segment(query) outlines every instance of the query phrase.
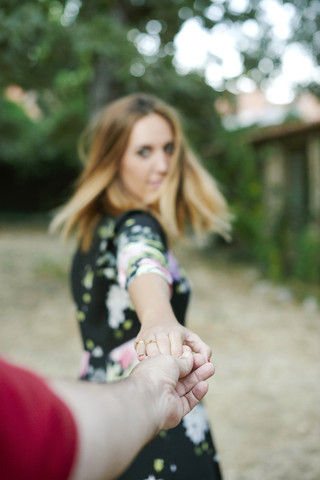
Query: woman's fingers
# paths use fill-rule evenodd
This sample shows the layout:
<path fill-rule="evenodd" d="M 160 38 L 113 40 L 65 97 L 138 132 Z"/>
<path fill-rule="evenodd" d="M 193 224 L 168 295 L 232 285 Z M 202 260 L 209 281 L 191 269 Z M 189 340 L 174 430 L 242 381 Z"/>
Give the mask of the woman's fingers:
<path fill-rule="evenodd" d="M 144 341 L 142 340 L 136 340 L 135 344 L 135 348 L 138 360 L 143 360 L 146 356 L 146 346 Z"/>
<path fill-rule="evenodd" d="M 147 356 L 152 357 L 157 355 L 160 353 L 158 343 L 154 338 L 150 338 L 152 339 L 148 339 L 145 343 L 146 343 L 146 350 Z"/>
<path fill-rule="evenodd" d="M 171 347 L 169 338 L 167 334 L 165 334 L 161 333 L 163 334 L 158 334 L 157 338 L 157 342 L 158 348 L 160 353 L 165 354 L 171 354 Z"/>
<path fill-rule="evenodd" d="M 182 355 L 183 351 L 184 338 L 183 337 L 181 332 L 179 331 L 173 331 L 169 333 L 169 334 L 171 353 L 172 356 L 178 358 Z"/>
<path fill-rule="evenodd" d="M 186 344 L 190 346 L 193 352 L 197 353 L 201 353 L 208 362 L 211 359 L 212 351 L 210 347 L 204 342 L 201 339 L 198 335 L 192 332 L 188 331 L 188 333 L 186 337 Z"/>
<path fill-rule="evenodd" d="M 169 354 L 178 359 L 182 354 L 186 346 L 195 353 L 199 353 L 204 356 L 205 361 L 209 361 L 212 354 L 211 348 L 196 334 L 181 326 L 179 329 L 175 329 L 168 332 L 164 330 L 160 331 L 151 331 L 145 332 L 143 336 L 140 334 L 135 344 L 138 359 L 142 360 L 147 356 L 152 357 L 159 354 Z"/>
<path fill-rule="evenodd" d="M 147 356 L 152 357 L 159 354 L 169 354 L 176 358 L 180 357 L 183 352 L 183 348 L 185 337 L 185 330 L 182 326 L 177 329 L 171 330 L 164 328 L 149 329 L 144 331 L 142 329 L 136 339 L 135 346 L 138 359 L 141 360 Z"/>

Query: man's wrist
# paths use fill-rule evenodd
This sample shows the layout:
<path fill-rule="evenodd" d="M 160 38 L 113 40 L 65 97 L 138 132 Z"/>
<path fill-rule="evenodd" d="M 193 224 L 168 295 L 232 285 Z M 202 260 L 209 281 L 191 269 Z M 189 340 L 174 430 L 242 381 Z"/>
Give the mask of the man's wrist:
<path fill-rule="evenodd" d="M 158 408 L 159 396 L 162 392 L 156 392 L 154 383 L 149 380 L 145 375 L 139 375 L 139 372 L 134 372 L 127 378 L 124 381 L 128 383 L 128 395 L 135 398 L 137 403 L 144 406 L 139 410 L 141 417 L 141 424 L 145 426 L 146 432 L 148 436 L 148 441 L 155 437 L 161 429 L 160 409 Z"/>

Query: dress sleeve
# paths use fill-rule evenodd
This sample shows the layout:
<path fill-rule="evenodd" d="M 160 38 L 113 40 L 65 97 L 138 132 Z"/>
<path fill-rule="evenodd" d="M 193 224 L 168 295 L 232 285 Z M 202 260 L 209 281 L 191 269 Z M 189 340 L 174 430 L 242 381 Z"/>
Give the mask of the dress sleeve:
<path fill-rule="evenodd" d="M 138 211 L 127 212 L 122 218 L 117 229 L 117 258 L 118 282 L 122 288 L 127 289 L 130 283 L 136 276 L 147 273 L 155 273 L 163 277 L 168 283 L 171 288 L 173 281 L 168 267 L 167 256 L 166 237 L 159 223 L 149 212 Z"/>

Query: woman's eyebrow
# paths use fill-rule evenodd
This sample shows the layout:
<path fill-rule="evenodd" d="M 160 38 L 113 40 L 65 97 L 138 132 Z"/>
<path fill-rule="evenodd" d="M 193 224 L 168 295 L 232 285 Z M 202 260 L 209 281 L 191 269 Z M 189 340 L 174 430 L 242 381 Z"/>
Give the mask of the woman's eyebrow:
<path fill-rule="evenodd" d="M 147 148 L 151 148 L 153 147 L 149 144 L 137 144 L 135 148 L 140 149 Z"/>
<path fill-rule="evenodd" d="M 153 149 L 154 147 L 154 145 L 153 144 L 143 143 L 139 144 L 139 143 L 134 146 L 135 149 L 142 149 L 146 148 Z M 174 145 L 174 141 L 167 141 L 169 142 L 164 142 L 163 145 L 165 147 L 170 145 Z"/>

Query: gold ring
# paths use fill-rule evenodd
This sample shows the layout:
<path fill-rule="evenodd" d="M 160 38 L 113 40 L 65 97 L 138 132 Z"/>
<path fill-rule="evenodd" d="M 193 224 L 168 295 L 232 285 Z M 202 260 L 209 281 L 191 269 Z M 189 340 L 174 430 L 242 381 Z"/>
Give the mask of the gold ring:
<path fill-rule="evenodd" d="M 149 340 L 146 344 L 147 345 L 153 343 L 157 343 L 157 341 L 152 339 L 153 340 Z"/>
<path fill-rule="evenodd" d="M 145 344 L 145 342 L 141 340 L 137 341 L 136 340 L 134 347 L 136 349 L 137 349 L 137 345 L 140 343 Z"/>

